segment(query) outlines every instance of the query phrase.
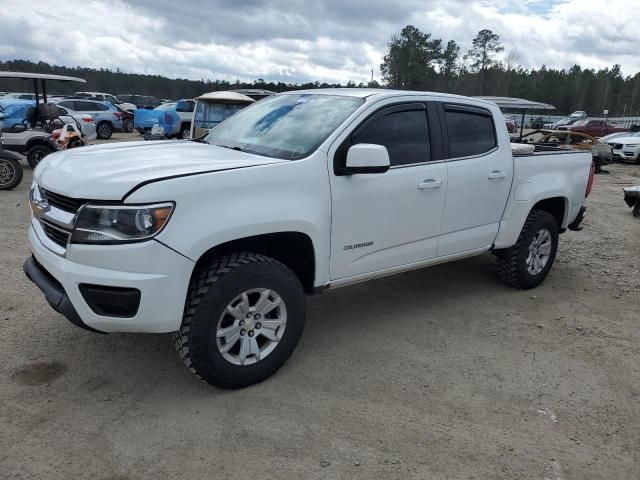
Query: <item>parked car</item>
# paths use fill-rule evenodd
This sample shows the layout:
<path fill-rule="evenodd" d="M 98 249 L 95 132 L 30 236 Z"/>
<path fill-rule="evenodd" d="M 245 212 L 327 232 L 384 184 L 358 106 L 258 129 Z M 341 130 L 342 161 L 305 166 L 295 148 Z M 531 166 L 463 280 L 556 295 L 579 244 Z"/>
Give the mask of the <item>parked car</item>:
<path fill-rule="evenodd" d="M 545 123 L 542 127 L 543 129 L 550 130 L 556 130 L 560 127 L 563 126 L 570 125 L 576 122 L 580 118 L 576 118 L 566 117 L 565 118 L 558 120 L 554 122 Z"/>
<path fill-rule="evenodd" d="M 506 126 L 508 133 L 517 133 L 518 129 L 518 125 L 516 121 L 512 116 L 504 115 L 504 118 Z"/>
<path fill-rule="evenodd" d="M 31 93 L 7 93 L 1 98 L 6 99 L 11 99 L 30 100 L 35 100 L 35 94 Z"/>
<path fill-rule="evenodd" d="M 613 150 L 613 154 L 614 158 L 623 161 L 640 162 L 640 135 L 637 131 L 627 136 L 617 137 L 607 143 Z"/>
<path fill-rule="evenodd" d="M 600 138 L 600 142 L 608 143 L 613 140 L 617 138 L 624 137 L 629 137 L 640 136 L 640 132 L 636 131 L 625 131 L 623 132 L 618 132 L 610 134 Z"/>
<path fill-rule="evenodd" d="M 127 111 L 131 111 L 136 109 L 136 106 L 132 103 L 120 101 L 116 96 L 107 93 L 99 92 L 77 92 L 73 95 L 80 97 L 104 102 L 108 102 L 122 110 Z"/>
<path fill-rule="evenodd" d="M 570 118 L 581 119 L 586 119 L 588 116 L 586 112 L 584 111 L 574 111 L 574 112 L 570 114 Z"/>
<path fill-rule="evenodd" d="M 122 115 L 116 107 L 106 102 L 92 100 L 70 99 L 64 99 L 60 100 L 56 99 L 54 101 L 58 105 L 80 113 L 86 113 L 92 116 L 97 128 L 97 137 L 100 139 L 109 139 L 112 135 L 113 131 L 122 131 L 123 126 Z"/>
<path fill-rule="evenodd" d="M 555 131 L 549 132 L 545 130 L 538 130 L 523 136 L 523 142 L 541 146 L 584 151 L 591 151 L 596 173 L 600 172 L 603 165 L 612 164 L 613 155 L 611 146 L 589 135 L 578 132 L 570 131 Z"/>
<path fill-rule="evenodd" d="M 153 109 L 163 103 L 159 98 L 151 96 L 141 95 L 121 94 L 116 96 L 121 103 L 129 103 L 135 105 L 137 109 Z"/>
<path fill-rule="evenodd" d="M 199 142 L 143 142 L 121 145 L 100 145 L 52 155 L 36 169 L 30 196 L 32 216 L 28 236 L 32 254 L 23 265 L 27 275 L 44 293 L 50 304 L 75 324 L 99 332 L 173 332 L 177 350 L 189 368 L 208 383 L 227 388 L 245 387 L 271 375 L 288 359 L 300 339 L 305 321 L 305 292 L 310 294 L 383 276 L 489 252 L 497 255 L 499 276 L 514 288 L 533 288 L 543 281 L 554 263 L 561 231 L 580 229 L 593 179 L 591 153 L 576 151 L 543 152 L 514 157 L 501 112 L 495 103 L 453 95 L 366 89 L 329 89 L 290 92 L 269 97 L 227 118 Z M 81 168 L 90 159 L 91 168 Z"/>
<path fill-rule="evenodd" d="M 606 120 L 600 119 L 583 119 L 577 121 L 570 125 L 566 125 L 558 127 L 558 130 L 568 130 L 587 134 L 596 137 L 601 137 L 613 133 L 627 131 L 629 130 L 626 128 L 614 126 Z"/>

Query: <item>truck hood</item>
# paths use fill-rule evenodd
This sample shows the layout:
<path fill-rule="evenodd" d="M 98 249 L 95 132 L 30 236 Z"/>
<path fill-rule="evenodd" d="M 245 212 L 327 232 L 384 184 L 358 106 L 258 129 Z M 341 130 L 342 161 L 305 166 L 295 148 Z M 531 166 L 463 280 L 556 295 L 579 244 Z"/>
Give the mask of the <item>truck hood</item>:
<path fill-rule="evenodd" d="M 201 143 L 182 141 L 142 141 L 109 144 L 77 148 L 51 154 L 44 159 L 36 168 L 34 176 L 39 185 L 56 193 L 75 198 L 102 200 L 120 200 L 130 191 L 141 183 L 172 177 L 182 176 L 285 162 L 286 160 L 275 159 Z"/>

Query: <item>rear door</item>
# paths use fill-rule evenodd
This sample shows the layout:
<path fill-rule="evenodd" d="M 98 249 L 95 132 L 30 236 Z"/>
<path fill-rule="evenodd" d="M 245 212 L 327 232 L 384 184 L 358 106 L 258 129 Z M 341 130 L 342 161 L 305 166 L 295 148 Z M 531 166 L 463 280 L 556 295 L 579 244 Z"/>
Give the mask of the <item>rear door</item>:
<path fill-rule="evenodd" d="M 441 147 L 440 139 L 435 146 L 429 131 L 440 131 L 436 115 L 435 125 L 431 122 L 424 103 L 405 103 L 382 107 L 367 118 L 341 143 L 334 156 L 334 170 L 330 176 L 332 201 L 331 258 L 331 280 L 356 276 L 428 260 L 436 256 L 440 224 L 446 193 L 447 176 L 446 165 L 437 149 Z M 341 175 L 340 168 L 344 165 L 349 147 L 361 143 L 384 145 L 389 152 L 391 167 L 386 173 Z"/>
<path fill-rule="evenodd" d="M 505 145 L 499 149 L 498 133 L 494 119 L 499 117 L 494 117 L 490 110 L 481 107 L 453 104 L 441 104 L 440 109 L 443 126 L 447 159 L 447 170 L 448 186 L 438 250 L 438 257 L 461 253 L 491 246 L 497 234 L 511 186 L 513 175 L 513 160 L 508 141 L 504 136 Z"/>

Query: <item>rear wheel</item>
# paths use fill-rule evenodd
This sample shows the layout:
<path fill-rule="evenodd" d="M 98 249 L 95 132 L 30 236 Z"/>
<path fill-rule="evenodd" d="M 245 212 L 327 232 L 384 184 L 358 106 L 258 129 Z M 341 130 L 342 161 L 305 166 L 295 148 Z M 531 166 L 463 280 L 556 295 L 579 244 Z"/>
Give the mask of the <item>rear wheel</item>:
<path fill-rule="evenodd" d="M 109 122 L 103 121 L 98 124 L 97 129 L 97 137 L 100 139 L 109 139 L 112 135 L 113 130 L 111 125 Z"/>
<path fill-rule="evenodd" d="M 497 251 L 498 261 L 498 274 L 505 283 L 517 288 L 528 289 L 533 288 L 541 284 L 548 274 L 554 262 L 557 250 L 559 237 L 558 226 L 554 217 L 547 212 L 539 210 L 533 210 L 529 215 L 515 245 L 508 249 Z"/>
<path fill-rule="evenodd" d="M 10 190 L 20 184 L 23 176 L 23 171 L 22 166 L 17 159 L 0 157 L 0 190 Z"/>
<path fill-rule="evenodd" d="M 174 335 L 176 349 L 188 367 L 204 381 L 221 388 L 241 388 L 261 381 L 276 372 L 289 358 L 298 342 L 303 330 L 306 312 L 305 298 L 302 286 L 293 272 L 283 264 L 267 256 L 251 253 L 241 253 L 218 258 L 195 273 L 190 286 L 181 327 Z"/>
<path fill-rule="evenodd" d="M 123 132 L 128 133 L 129 133 L 133 132 L 134 128 L 134 125 L 132 120 L 130 119 L 124 119 L 123 122 Z"/>
<path fill-rule="evenodd" d="M 30 166 L 35 169 L 42 159 L 55 150 L 47 145 L 40 144 L 32 147 L 27 151 L 27 160 Z"/>

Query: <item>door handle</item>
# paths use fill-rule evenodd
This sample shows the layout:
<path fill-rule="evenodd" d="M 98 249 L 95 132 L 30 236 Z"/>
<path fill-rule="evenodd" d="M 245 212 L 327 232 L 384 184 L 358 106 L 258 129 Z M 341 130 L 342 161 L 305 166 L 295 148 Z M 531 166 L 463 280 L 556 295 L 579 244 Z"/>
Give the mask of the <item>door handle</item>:
<path fill-rule="evenodd" d="M 488 176 L 488 179 L 501 179 L 506 177 L 506 173 L 502 171 L 497 170 L 493 170 Z"/>
<path fill-rule="evenodd" d="M 419 182 L 418 188 L 421 190 L 427 190 L 434 189 L 438 188 L 442 186 L 442 180 L 438 180 L 431 178 L 432 179 L 427 179 L 420 183 Z"/>

